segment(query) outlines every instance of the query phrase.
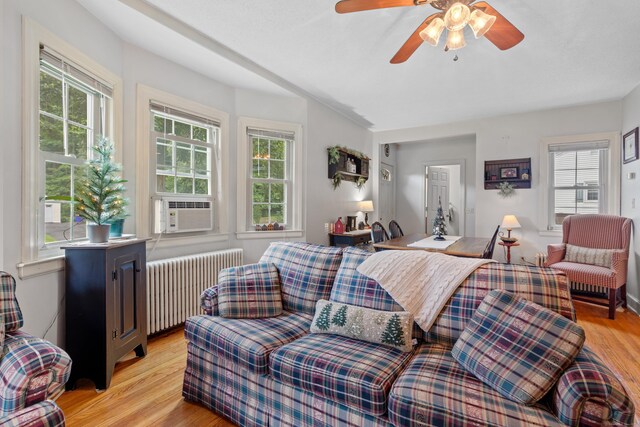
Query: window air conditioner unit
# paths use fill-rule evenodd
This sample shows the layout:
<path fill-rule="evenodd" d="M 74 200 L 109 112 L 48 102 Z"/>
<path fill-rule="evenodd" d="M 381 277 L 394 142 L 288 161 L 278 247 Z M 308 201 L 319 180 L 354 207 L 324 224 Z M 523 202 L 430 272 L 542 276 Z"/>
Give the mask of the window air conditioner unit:
<path fill-rule="evenodd" d="M 213 229 L 213 203 L 209 200 L 190 198 L 174 198 L 166 197 L 156 201 L 155 229 L 155 233 L 178 233 L 204 231 L 209 231 Z"/>

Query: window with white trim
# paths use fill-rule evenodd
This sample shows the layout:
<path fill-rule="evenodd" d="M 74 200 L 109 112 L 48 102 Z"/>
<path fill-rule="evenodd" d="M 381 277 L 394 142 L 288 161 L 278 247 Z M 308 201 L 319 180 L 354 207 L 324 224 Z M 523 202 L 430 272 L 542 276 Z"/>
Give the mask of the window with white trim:
<path fill-rule="evenodd" d="M 92 148 L 100 135 L 109 137 L 112 126 L 112 87 L 49 48 L 42 46 L 40 50 L 39 96 L 39 141 L 34 141 L 38 146 L 38 191 L 40 203 L 37 238 L 39 247 L 44 249 L 65 242 L 86 239 L 86 225 L 83 219 L 75 215 L 73 199 L 77 182 L 83 175 L 86 161 L 94 156 Z"/>

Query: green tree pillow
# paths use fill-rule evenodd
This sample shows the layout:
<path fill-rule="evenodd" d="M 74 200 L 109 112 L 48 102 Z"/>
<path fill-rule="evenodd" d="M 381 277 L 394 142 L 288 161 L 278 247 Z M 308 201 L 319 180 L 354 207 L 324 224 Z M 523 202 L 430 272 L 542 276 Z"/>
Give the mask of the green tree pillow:
<path fill-rule="evenodd" d="M 317 302 L 315 315 L 310 328 L 312 333 L 324 333 L 335 334 L 369 342 L 381 344 L 396 348 L 404 352 L 410 352 L 413 347 L 412 337 L 413 317 L 411 313 L 403 311 L 381 311 L 358 306 L 333 302 L 321 299 Z"/>

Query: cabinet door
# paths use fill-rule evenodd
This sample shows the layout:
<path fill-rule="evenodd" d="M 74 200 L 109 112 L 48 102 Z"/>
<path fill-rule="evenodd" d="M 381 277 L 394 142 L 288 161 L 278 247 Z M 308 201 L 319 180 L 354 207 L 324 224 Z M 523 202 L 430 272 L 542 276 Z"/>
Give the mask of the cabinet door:
<path fill-rule="evenodd" d="M 115 258 L 114 263 L 114 275 L 113 286 L 114 298 L 113 311 L 114 317 L 112 337 L 113 341 L 113 348 L 117 358 L 127 353 L 131 349 L 128 343 L 138 338 L 141 332 L 141 323 L 145 320 L 138 317 L 140 312 L 138 306 L 144 302 L 138 300 L 144 293 L 144 282 L 142 278 L 141 258 L 139 253 L 135 252 Z"/>

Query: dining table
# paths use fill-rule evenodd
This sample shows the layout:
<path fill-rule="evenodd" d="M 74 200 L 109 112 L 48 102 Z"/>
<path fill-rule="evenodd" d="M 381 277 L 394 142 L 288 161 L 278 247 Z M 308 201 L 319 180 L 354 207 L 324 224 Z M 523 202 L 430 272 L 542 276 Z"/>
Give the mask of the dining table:
<path fill-rule="evenodd" d="M 423 250 L 442 253 L 455 256 L 474 258 L 482 258 L 485 250 L 491 239 L 487 238 L 456 236 L 442 236 L 446 239 L 444 242 L 435 240 L 434 237 L 425 233 L 414 233 L 376 243 L 373 245 L 376 250 Z"/>

